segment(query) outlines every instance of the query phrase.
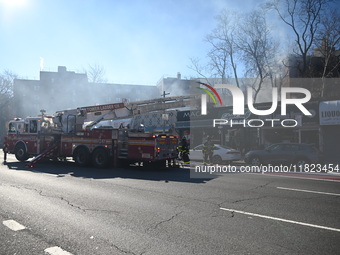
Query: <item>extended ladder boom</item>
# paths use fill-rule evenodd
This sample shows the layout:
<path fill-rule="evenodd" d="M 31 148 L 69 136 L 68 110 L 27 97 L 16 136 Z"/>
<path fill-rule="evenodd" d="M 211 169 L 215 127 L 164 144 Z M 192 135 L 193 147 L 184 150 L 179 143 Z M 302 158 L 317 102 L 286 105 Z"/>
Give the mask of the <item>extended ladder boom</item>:
<path fill-rule="evenodd" d="M 198 101 L 199 95 L 188 95 L 186 96 L 167 97 L 156 99 L 133 102 L 132 102 L 127 105 L 132 111 L 132 115 L 155 111 L 166 110 L 170 109 L 186 107 L 190 106 L 194 107 L 198 105 Z"/>
<path fill-rule="evenodd" d="M 80 110 L 86 112 L 87 116 L 85 122 L 91 122 L 86 125 L 86 128 L 90 128 L 94 126 L 100 122 L 104 120 L 114 120 L 132 117 L 135 115 L 140 114 L 156 111 L 166 110 L 191 106 L 192 107 L 196 107 L 198 104 L 199 95 L 190 95 L 186 96 L 181 96 L 161 98 L 148 100 L 125 103 L 121 103 L 100 105 L 95 106 L 83 107 L 77 108 Z"/>

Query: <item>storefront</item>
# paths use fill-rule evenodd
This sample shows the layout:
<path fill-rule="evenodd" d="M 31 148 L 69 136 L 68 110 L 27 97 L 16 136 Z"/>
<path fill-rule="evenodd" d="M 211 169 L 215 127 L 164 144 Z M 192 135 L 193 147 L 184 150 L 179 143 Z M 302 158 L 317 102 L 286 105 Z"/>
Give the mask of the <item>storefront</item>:
<path fill-rule="evenodd" d="M 311 114 L 310 116 L 305 116 L 297 106 L 288 104 L 286 110 L 286 115 L 281 115 L 281 107 L 279 103 L 274 113 L 264 116 L 253 115 L 245 105 L 244 115 L 233 115 L 233 107 L 214 107 L 208 108 L 208 115 L 202 115 L 200 110 L 185 111 L 177 113 L 177 120 L 176 127 L 182 136 L 188 136 L 192 147 L 202 143 L 208 135 L 212 138 L 215 143 L 225 145 L 240 150 L 243 154 L 250 150 L 265 148 L 269 144 L 284 142 L 306 143 L 314 145 L 321 150 L 323 149 L 322 136 L 319 119 L 319 101 L 305 103 L 304 106 Z M 265 110 L 271 108 L 271 103 L 262 103 L 255 106 L 256 110 Z M 227 124 L 213 126 L 214 119 L 218 119 Z M 229 125 L 232 121 L 233 125 Z"/>
<path fill-rule="evenodd" d="M 303 105 L 311 114 L 310 116 L 306 116 L 294 105 L 287 105 L 286 111 L 286 115 L 281 115 L 281 107 L 279 103 L 277 108 L 272 114 L 260 116 L 252 114 L 245 105 L 245 115 L 234 115 L 232 107 L 224 107 L 216 108 L 212 111 L 217 113 L 213 114 L 218 118 L 235 123 L 233 126 L 227 125 L 220 127 L 222 132 L 219 132 L 222 134 L 220 138 L 221 143 L 237 149 L 244 153 L 251 150 L 264 148 L 273 143 L 288 142 L 304 143 L 313 144 L 319 148 L 321 137 L 319 122 L 319 102 L 310 102 Z M 258 110 L 266 110 L 271 108 L 272 104 L 270 103 L 264 103 L 254 106 Z"/>
<path fill-rule="evenodd" d="M 340 163 L 340 100 L 335 100 L 333 101 L 326 101 L 320 102 L 319 108 L 320 116 L 319 114 L 320 120 L 320 124 L 322 135 L 322 144 L 324 156 L 326 162 L 331 162 Z"/>
<path fill-rule="evenodd" d="M 213 120 L 215 117 L 215 110 L 211 109 L 207 115 L 201 115 L 201 110 L 193 110 L 181 111 L 177 112 L 177 118 L 176 129 L 181 138 L 182 137 L 185 136 L 188 140 L 190 142 L 190 146 L 193 147 L 203 143 L 208 135 L 213 138 L 213 142 L 220 143 L 220 136 L 217 129 L 213 127 Z"/>
<path fill-rule="evenodd" d="M 281 115 L 281 108 L 279 105 L 276 111 L 272 114 L 271 119 L 276 119 L 274 127 L 265 127 L 261 129 L 261 140 L 260 144 L 265 146 L 269 144 L 283 142 L 290 142 L 301 143 L 314 144 L 318 148 L 320 148 L 321 135 L 319 123 L 319 102 L 310 102 L 303 105 L 312 114 L 309 116 L 305 115 L 294 105 L 287 105 L 287 115 Z M 291 122 L 292 126 L 293 126 L 293 122 L 297 123 L 295 127 L 284 127 L 280 123 L 285 120 L 295 120 Z M 285 123 L 289 125 L 289 121 Z"/>
<path fill-rule="evenodd" d="M 241 118 L 245 119 L 249 117 L 248 110 L 246 116 L 232 115 L 232 107 L 218 107 L 214 108 L 208 108 L 208 115 L 202 115 L 200 110 L 183 111 L 177 113 L 177 120 L 176 127 L 180 135 L 183 136 L 189 137 L 191 147 L 204 143 L 208 135 L 214 143 L 228 146 L 240 150 L 242 153 L 254 148 L 257 148 L 258 140 L 258 129 L 254 128 L 248 128 L 238 124 L 234 126 L 222 125 L 213 126 L 214 119 L 222 119 L 228 121 L 232 120 L 236 122 Z"/>

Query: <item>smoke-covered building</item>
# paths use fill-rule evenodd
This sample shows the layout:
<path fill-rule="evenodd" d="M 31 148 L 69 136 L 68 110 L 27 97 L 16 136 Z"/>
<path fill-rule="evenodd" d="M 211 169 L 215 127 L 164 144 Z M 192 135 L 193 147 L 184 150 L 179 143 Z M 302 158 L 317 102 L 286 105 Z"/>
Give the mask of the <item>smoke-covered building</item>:
<path fill-rule="evenodd" d="M 197 80 L 192 79 L 188 80 L 186 79 L 182 79 L 180 73 L 177 73 L 177 77 L 164 77 L 158 81 L 157 85 L 156 85 L 158 89 L 162 93 L 164 92 L 170 96 L 180 96 L 192 94 L 193 89 L 197 87 L 198 85 Z"/>
<path fill-rule="evenodd" d="M 59 66 L 57 72 L 41 71 L 39 80 L 14 79 L 14 117 L 19 117 L 34 116 L 39 114 L 41 109 L 43 109 L 50 114 L 61 110 L 93 105 L 115 103 L 126 101 L 135 101 L 151 99 L 160 97 L 160 93 L 156 86 L 116 84 L 106 83 L 92 83 L 88 82 L 88 78 L 86 73 L 77 73 L 73 71 L 69 71 L 63 66 Z"/>

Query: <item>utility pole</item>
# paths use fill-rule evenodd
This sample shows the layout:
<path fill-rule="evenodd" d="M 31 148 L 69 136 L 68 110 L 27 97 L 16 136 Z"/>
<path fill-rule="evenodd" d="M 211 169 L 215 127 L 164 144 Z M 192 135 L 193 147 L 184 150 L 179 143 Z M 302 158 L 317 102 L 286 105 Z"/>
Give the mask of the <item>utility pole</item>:
<path fill-rule="evenodd" d="M 163 133 L 165 133 L 165 123 L 167 119 L 168 121 L 168 116 L 169 115 L 165 114 L 165 96 L 170 94 L 171 93 L 166 93 L 164 90 L 162 95 L 161 95 L 164 99 L 163 103 L 164 103 L 162 118 L 163 120 Z"/>

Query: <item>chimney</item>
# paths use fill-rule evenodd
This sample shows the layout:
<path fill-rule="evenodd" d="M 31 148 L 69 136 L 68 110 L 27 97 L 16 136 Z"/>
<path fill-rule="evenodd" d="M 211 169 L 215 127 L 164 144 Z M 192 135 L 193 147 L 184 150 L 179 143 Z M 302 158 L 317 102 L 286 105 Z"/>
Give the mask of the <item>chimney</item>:
<path fill-rule="evenodd" d="M 58 72 L 61 73 L 65 73 L 66 71 L 66 67 L 64 66 L 58 66 Z"/>
<path fill-rule="evenodd" d="M 177 79 L 180 80 L 181 80 L 181 73 L 179 71 L 177 74 Z"/>

